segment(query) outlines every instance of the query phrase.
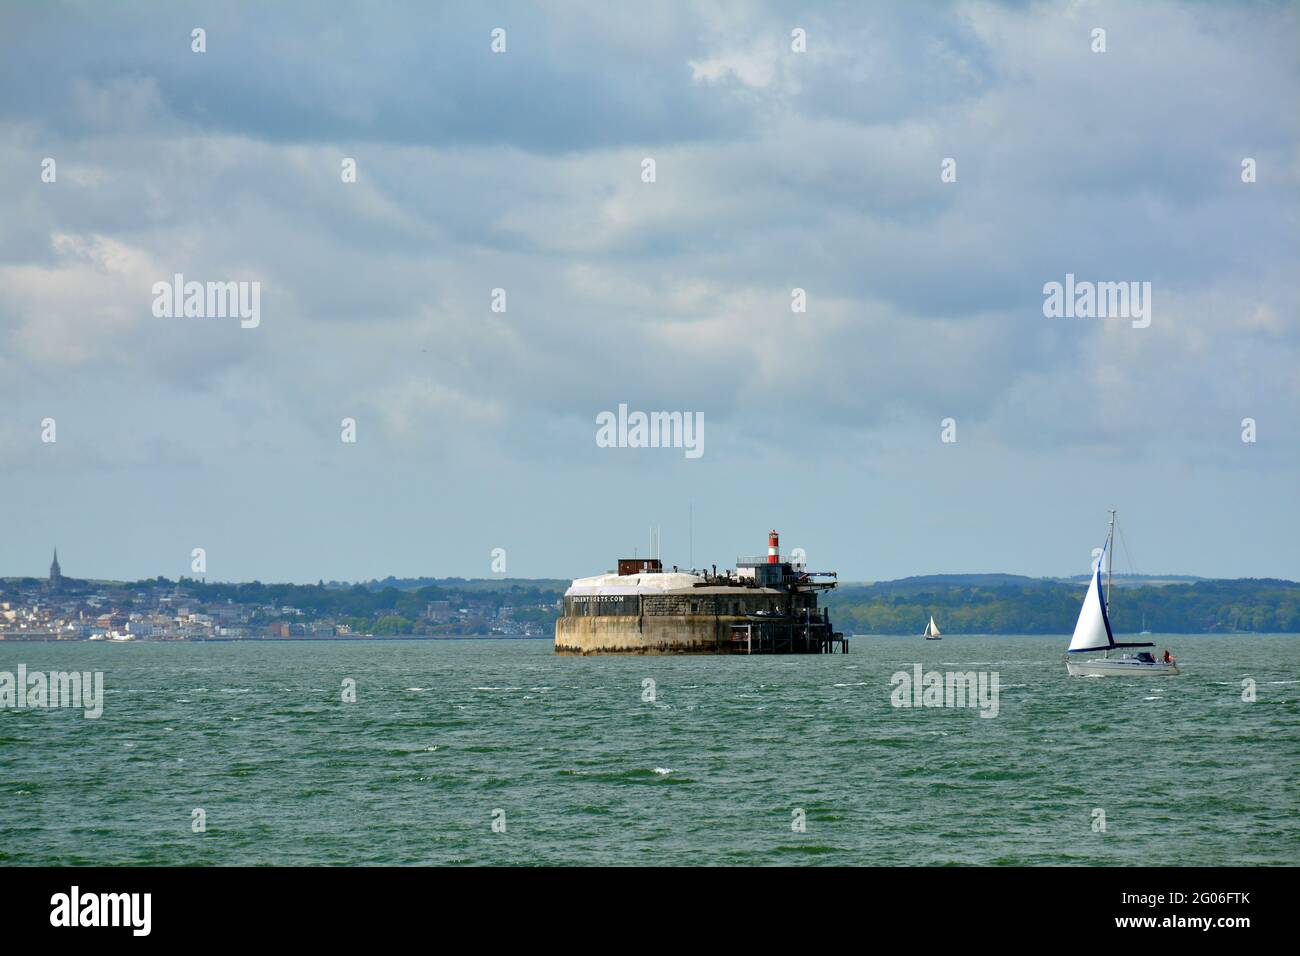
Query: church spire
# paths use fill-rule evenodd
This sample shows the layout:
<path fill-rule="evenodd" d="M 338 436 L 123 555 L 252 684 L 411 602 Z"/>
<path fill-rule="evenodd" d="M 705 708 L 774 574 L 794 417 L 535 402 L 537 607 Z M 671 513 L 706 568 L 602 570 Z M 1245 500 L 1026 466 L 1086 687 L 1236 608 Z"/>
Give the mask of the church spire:
<path fill-rule="evenodd" d="M 52 591 L 57 591 L 61 585 L 61 570 L 57 556 L 57 547 L 55 547 L 49 577 L 49 586 Z"/>

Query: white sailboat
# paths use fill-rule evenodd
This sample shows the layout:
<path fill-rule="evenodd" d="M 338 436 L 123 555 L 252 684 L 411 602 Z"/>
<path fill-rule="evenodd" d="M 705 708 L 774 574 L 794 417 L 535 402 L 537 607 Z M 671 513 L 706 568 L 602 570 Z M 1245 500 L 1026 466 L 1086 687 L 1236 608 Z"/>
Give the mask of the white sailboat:
<path fill-rule="evenodd" d="M 1115 514 L 1112 510 L 1108 537 L 1084 600 L 1068 650 L 1067 669 L 1070 676 L 1165 675 L 1178 675 L 1180 671 L 1167 651 L 1163 662 L 1148 652 L 1112 656 L 1112 651 L 1121 648 L 1139 648 L 1154 647 L 1152 643 L 1117 643 L 1112 634 L 1108 613 Z M 1103 651 L 1103 657 L 1075 658 L 1071 655 Z M 1104 593 L 1101 578 L 1103 561 L 1107 569 L 1107 580 Z"/>
<path fill-rule="evenodd" d="M 936 625 L 932 615 L 926 629 L 923 633 L 926 640 L 941 640 L 941 632 Z"/>

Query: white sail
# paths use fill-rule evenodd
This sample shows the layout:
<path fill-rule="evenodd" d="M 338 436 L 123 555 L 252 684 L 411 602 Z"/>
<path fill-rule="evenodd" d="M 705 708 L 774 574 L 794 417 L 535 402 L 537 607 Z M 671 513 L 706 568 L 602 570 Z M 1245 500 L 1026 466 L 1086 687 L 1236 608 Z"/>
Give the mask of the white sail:
<path fill-rule="evenodd" d="M 933 616 L 931 616 L 928 627 L 925 633 L 925 636 L 939 636 L 941 633 L 935 623 Z"/>
<path fill-rule="evenodd" d="M 1068 650 L 1072 652 L 1107 649 L 1114 646 L 1113 640 L 1102 596 L 1101 581 L 1101 568 L 1105 558 L 1105 547 L 1083 603 Z"/>

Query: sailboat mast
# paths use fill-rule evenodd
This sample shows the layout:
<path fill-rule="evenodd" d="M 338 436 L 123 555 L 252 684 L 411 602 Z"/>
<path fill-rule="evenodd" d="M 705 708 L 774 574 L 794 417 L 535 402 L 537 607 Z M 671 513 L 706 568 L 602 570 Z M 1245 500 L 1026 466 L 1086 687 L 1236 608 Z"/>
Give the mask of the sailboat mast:
<path fill-rule="evenodd" d="M 1106 604 L 1107 610 L 1109 613 L 1110 606 L 1111 584 L 1113 565 L 1113 542 L 1115 518 L 1116 511 L 1113 508 L 1110 512 L 1110 521 L 1108 537 L 1107 554 L 1107 571 Z"/>

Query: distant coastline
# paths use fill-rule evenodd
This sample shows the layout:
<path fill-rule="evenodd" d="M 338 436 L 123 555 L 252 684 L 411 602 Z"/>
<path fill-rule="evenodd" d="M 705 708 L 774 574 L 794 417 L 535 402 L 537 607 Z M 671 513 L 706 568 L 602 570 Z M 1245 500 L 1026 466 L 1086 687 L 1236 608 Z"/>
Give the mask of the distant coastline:
<path fill-rule="evenodd" d="M 973 634 L 1004 635 L 1064 634 L 1072 632 L 1087 579 L 1040 579 L 1007 575 L 925 575 L 871 584 L 843 584 L 826 601 L 844 632 L 867 634 L 919 634 L 932 613 L 946 635 Z M 1159 634 L 1240 633 L 1300 633 L 1300 583 L 1278 579 L 1215 580 L 1153 575 L 1140 577 L 1116 575 L 1109 614 L 1115 633 L 1137 633 L 1145 629 Z"/>
<path fill-rule="evenodd" d="M 363 583 L 271 584 L 156 578 L 133 582 L 82 580 L 60 576 L 54 581 L 38 578 L 0 578 L 0 640 L 143 640 L 218 641 L 508 638 L 552 638 L 567 579 L 451 578 L 388 579 Z M 843 583 L 825 599 L 839 630 L 858 637 L 919 634 L 932 614 L 946 635 L 1061 635 L 1072 630 L 1085 580 L 1025 577 L 1005 574 L 938 574 L 871 583 Z M 1300 633 L 1300 583 L 1277 579 L 1216 580 L 1171 575 L 1117 576 L 1110 617 L 1117 633 L 1136 633 L 1144 629 L 1160 634 Z"/>

